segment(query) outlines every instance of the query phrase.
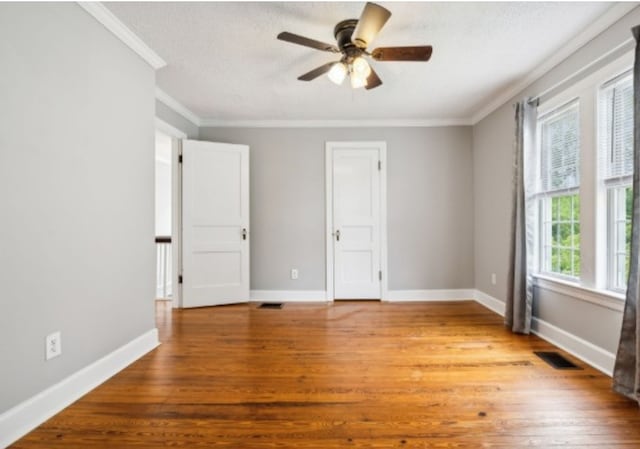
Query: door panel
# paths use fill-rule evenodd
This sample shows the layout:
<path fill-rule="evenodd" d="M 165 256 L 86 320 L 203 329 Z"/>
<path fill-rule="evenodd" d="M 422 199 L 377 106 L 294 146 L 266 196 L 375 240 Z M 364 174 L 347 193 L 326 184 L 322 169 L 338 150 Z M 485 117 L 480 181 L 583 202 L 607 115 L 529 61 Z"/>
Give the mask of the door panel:
<path fill-rule="evenodd" d="M 245 146 L 186 140 L 183 144 L 183 307 L 193 307 L 224 304 L 249 301 L 249 243 L 248 236 L 249 214 L 249 148 Z"/>
<path fill-rule="evenodd" d="M 379 299 L 381 295 L 381 283 L 379 278 L 380 264 L 380 175 L 378 167 L 380 153 L 378 148 L 333 148 L 333 190 L 334 260 L 334 295 L 336 299 Z"/>

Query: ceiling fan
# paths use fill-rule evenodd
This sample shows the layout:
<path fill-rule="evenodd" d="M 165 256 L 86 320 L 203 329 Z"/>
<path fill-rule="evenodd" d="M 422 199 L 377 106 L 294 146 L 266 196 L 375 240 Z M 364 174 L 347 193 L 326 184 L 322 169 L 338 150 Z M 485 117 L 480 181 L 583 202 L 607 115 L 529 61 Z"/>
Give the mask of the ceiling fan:
<path fill-rule="evenodd" d="M 368 53 L 367 48 L 385 24 L 391 15 L 390 11 L 383 7 L 374 3 L 367 2 L 359 19 L 350 19 L 339 22 L 333 30 L 338 45 L 329 44 L 288 32 L 282 32 L 276 37 L 280 40 L 328 52 L 342 55 L 340 60 L 330 62 L 314 69 L 297 78 L 302 81 L 310 81 L 328 72 L 329 79 L 337 84 L 341 84 L 348 74 L 352 88 L 359 88 L 372 89 L 381 85 L 381 80 L 365 58 L 370 57 L 377 61 L 428 61 L 432 53 L 432 46 L 380 47 Z"/>

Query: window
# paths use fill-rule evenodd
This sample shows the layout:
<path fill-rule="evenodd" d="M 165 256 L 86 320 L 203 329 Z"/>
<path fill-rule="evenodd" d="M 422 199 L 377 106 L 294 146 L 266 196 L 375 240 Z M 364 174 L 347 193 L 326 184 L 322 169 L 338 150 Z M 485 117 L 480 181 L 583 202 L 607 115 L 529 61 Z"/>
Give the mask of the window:
<path fill-rule="evenodd" d="M 541 263 L 542 271 L 575 278 L 580 277 L 580 210 L 579 183 L 580 132 L 579 125 L 579 101 L 573 101 L 568 104 L 551 111 L 540 118 L 540 186 L 539 190 L 541 214 Z"/>
<path fill-rule="evenodd" d="M 583 299 L 590 301 L 596 296 L 600 304 L 610 304 L 615 310 L 619 310 L 628 279 L 631 222 L 633 163 L 634 108 L 632 67 L 634 58 L 634 52 L 629 52 L 567 86 L 552 88 L 553 95 L 542 94 L 538 108 L 536 143 L 534 151 L 527 155 L 529 161 L 528 180 L 535 185 L 535 200 L 527 212 L 531 223 L 535 223 L 533 236 L 535 258 L 532 262 L 536 277 L 546 282 L 565 284 L 584 294 Z"/>
<path fill-rule="evenodd" d="M 600 88 L 598 105 L 599 151 L 601 179 L 606 190 L 607 228 L 607 289 L 625 291 L 628 277 L 631 223 L 633 159 L 633 82 L 631 73 L 627 72 L 607 82 Z"/>

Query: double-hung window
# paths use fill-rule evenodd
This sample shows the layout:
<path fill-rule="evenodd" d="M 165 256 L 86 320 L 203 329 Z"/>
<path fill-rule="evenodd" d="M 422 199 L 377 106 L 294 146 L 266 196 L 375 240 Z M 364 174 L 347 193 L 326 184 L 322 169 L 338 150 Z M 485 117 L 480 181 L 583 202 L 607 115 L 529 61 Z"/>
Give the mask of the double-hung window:
<path fill-rule="evenodd" d="M 539 118 L 540 166 L 539 192 L 540 204 L 540 225 L 541 271 L 573 279 L 579 279 L 581 266 L 580 247 L 580 197 L 579 193 L 580 177 L 579 163 L 580 153 L 579 101 L 575 100 L 551 111 Z"/>
<path fill-rule="evenodd" d="M 535 180 L 535 203 L 529 203 L 529 224 L 536 224 L 532 239 L 534 257 L 531 261 L 536 282 L 541 289 L 560 287 L 587 301 L 593 300 L 620 311 L 629 272 L 634 142 L 634 104 L 632 67 L 634 52 L 626 52 L 609 63 L 584 76 L 567 86 L 563 85 L 541 94 L 538 108 L 536 144 L 528 155 L 528 185 L 532 188 Z"/>
<path fill-rule="evenodd" d="M 606 190 L 607 218 L 607 289 L 625 291 L 629 266 L 632 194 L 633 157 L 633 81 L 631 72 L 627 72 L 607 82 L 600 88 L 598 100 L 598 124 L 600 168 L 601 178 Z"/>

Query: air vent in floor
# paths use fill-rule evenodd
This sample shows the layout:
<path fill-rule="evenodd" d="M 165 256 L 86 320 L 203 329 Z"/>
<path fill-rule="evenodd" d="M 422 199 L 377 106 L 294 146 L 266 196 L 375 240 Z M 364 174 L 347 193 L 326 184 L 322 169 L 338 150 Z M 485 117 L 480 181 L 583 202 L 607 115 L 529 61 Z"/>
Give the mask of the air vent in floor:
<path fill-rule="evenodd" d="M 534 351 L 534 354 L 539 357 L 551 366 L 556 369 L 576 369 L 581 370 L 582 368 L 576 365 L 558 352 L 554 352 Z"/>
<path fill-rule="evenodd" d="M 257 308 L 266 309 L 282 309 L 283 305 L 283 303 L 263 303 Z"/>

